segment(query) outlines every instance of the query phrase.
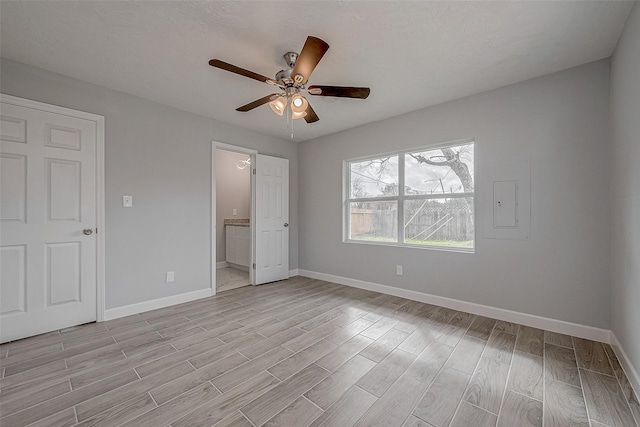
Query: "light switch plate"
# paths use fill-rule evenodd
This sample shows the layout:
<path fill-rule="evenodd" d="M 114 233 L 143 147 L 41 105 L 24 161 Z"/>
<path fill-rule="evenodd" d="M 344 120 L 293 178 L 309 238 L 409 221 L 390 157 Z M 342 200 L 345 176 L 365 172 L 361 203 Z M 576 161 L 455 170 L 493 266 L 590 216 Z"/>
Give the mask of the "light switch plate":
<path fill-rule="evenodd" d="M 133 207 L 133 197 L 131 196 L 123 195 L 123 207 Z"/>

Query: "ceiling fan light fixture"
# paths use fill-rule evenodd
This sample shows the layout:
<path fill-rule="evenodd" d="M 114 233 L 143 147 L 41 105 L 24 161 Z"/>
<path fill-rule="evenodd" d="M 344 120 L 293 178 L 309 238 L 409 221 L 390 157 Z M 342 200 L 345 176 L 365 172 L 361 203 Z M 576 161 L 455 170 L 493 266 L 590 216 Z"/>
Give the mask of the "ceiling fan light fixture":
<path fill-rule="evenodd" d="M 292 117 L 294 120 L 297 119 L 303 118 L 307 115 L 307 111 L 297 112 L 292 111 Z"/>
<path fill-rule="evenodd" d="M 278 97 L 271 101 L 269 103 L 270 106 L 275 113 L 281 116 L 282 116 L 286 107 L 287 101 L 284 97 L 280 96 L 278 96 Z"/>
<path fill-rule="evenodd" d="M 291 101 L 291 108 L 293 113 L 299 114 L 305 112 L 308 106 L 308 102 L 305 97 L 299 94 L 296 94 L 292 96 Z"/>
<path fill-rule="evenodd" d="M 278 72 L 274 79 L 214 58 L 209 61 L 210 66 L 274 86 L 279 88 L 280 92 L 265 96 L 257 100 L 237 108 L 236 111 L 247 112 L 268 103 L 273 111 L 280 116 L 285 116 L 287 124 L 291 129 L 291 134 L 293 139 L 293 120 L 303 118 L 308 123 L 315 123 L 320 119 L 306 98 L 299 93 L 304 92 L 311 96 L 337 97 L 365 99 L 370 95 L 369 87 L 323 86 L 307 86 L 308 79 L 329 48 L 326 42 L 314 36 L 308 36 L 300 53 L 288 52 L 283 56 L 288 68 Z"/>

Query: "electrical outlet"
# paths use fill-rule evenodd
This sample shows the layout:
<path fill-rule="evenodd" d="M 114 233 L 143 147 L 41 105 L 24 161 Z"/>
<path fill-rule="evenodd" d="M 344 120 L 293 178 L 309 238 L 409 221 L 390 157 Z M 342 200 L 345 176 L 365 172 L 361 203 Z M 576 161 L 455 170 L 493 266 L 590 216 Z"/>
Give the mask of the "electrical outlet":
<path fill-rule="evenodd" d="M 123 207 L 128 208 L 134 207 L 133 206 L 133 196 L 123 195 Z"/>
<path fill-rule="evenodd" d="M 166 273 L 166 283 L 173 283 L 175 279 L 175 273 L 174 271 L 170 271 Z"/>
<path fill-rule="evenodd" d="M 401 265 L 396 265 L 396 274 L 400 276 L 403 275 L 403 266 Z"/>
<path fill-rule="evenodd" d="M 237 216 L 237 209 L 233 209 L 233 216 Z"/>

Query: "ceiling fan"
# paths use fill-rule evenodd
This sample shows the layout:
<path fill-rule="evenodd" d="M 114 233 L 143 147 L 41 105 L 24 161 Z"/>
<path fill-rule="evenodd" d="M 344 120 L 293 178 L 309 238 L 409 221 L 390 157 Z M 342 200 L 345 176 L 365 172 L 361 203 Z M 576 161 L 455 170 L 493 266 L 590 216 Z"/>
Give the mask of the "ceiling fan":
<path fill-rule="evenodd" d="M 266 83 L 279 88 L 281 92 L 271 94 L 236 109 L 241 112 L 247 112 L 268 102 L 274 112 L 281 116 L 286 113 L 288 118 L 296 119 L 304 118 L 307 123 L 312 123 L 320 120 L 307 100 L 301 93 L 305 91 L 310 95 L 366 99 L 370 93 L 370 89 L 366 87 L 353 87 L 314 85 L 306 87 L 309 77 L 330 46 L 318 37 L 308 36 L 300 54 L 293 52 L 287 52 L 283 56 L 288 68 L 278 72 L 273 79 L 236 66 L 217 59 L 210 59 L 209 65 Z"/>

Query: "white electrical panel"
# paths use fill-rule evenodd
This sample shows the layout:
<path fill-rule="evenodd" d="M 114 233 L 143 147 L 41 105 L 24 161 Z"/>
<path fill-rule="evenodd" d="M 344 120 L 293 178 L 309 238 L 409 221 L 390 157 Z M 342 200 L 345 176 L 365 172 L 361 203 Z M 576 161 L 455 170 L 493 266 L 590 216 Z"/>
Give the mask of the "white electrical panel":
<path fill-rule="evenodd" d="M 528 161 L 514 161 L 512 162 L 495 162 L 484 165 L 482 173 L 480 190 L 483 196 L 483 233 L 485 238 L 506 239 L 530 239 L 530 231 L 531 202 L 530 197 L 530 165 Z"/>
<path fill-rule="evenodd" d="M 494 208 L 493 210 L 494 228 L 512 228 L 517 227 L 517 181 L 510 180 L 512 181 L 497 181 L 493 183 L 493 190 Z"/>

